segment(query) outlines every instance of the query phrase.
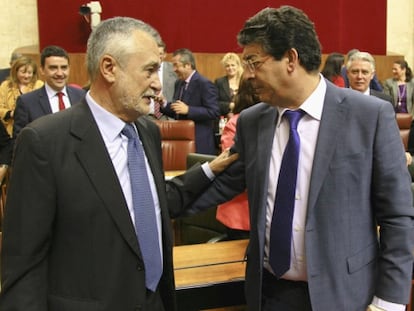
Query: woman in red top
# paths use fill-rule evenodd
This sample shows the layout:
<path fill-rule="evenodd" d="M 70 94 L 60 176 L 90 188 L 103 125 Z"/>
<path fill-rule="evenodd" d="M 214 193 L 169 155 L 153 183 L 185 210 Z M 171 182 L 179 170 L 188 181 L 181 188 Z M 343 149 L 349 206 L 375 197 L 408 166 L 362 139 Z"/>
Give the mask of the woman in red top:
<path fill-rule="evenodd" d="M 227 227 L 227 234 L 229 240 L 248 238 L 250 228 L 248 203 L 246 191 L 233 198 L 232 200 L 218 206 L 216 216 L 217 219 Z M 237 93 L 234 97 L 234 104 L 233 115 L 226 124 L 221 135 L 221 148 L 224 150 L 232 146 L 234 137 L 236 132 L 236 128 L 237 120 L 241 111 L 259 102 L 258 98 L 254 95 L 254 91 L 250 80 L 241 78 Z"/>
<path fill-rule="evenodd" d="M 341 69 L 344 64 L 344 57 L 342 54 L 338 53 L 333 53 L 329 54 L 325 62 L 325 64 L 321 72 L 324 77 L 336 85 L 340 87 L 345 87 L 345 82 L 341 74 Z"/>

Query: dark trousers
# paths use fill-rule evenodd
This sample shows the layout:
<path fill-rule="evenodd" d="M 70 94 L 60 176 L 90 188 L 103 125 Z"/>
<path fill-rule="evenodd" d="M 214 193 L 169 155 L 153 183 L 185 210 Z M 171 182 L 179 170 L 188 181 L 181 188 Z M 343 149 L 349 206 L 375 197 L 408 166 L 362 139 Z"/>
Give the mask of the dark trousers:
<path fill-rule="evenodd" d="M 277 278 L 265 269 L 264 268 L 263 276 L 262 309 L 264 311 L 312 311 L 308 288 L 307 282 L 291 281 Z"/>

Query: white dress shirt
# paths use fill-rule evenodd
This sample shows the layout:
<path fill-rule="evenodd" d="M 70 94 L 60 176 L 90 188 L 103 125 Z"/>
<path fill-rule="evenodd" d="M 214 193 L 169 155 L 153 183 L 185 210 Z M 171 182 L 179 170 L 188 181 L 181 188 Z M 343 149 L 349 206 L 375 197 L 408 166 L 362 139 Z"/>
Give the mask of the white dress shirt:
<path fill-rule="evenodd" d="M 307 281 L 306 268 L 306 261 L 304 239 L 309 187 L 312 170 L 313 161 L 326 90 L 326 83 L 324 79 L 320 79 L 320 83 L 315 90 L 305 101 L 299 108 L 306 112 L 299 122 L 297 128 L 300 139 L 300 149 L 298 165 L 298 173 L 296 189 L 296 198 L 292 226 L 291 265 L 290 269 L 282 277 L 290 280 Z M 269 173 L 269 179 L 266 214 L 265 266 L 268 270 L 272 271 L 268 262 L 269 254 L 270 229 L 272 218 L 279 172 L 284 150 L 287 144 L 289 137 L 289 123 L 283 116 L 284 109 L 278 108 L 279 112 L 272 148 L 272 152 Z"/>
<path fill-rule="evenodd" d="M 128 208 L 132 223 L 135 225 L 134 210 L 133 206 L 131 186 L 127 161 L 128 157 L 127 152 L 128 138 L 121 133 L 126 123 L 97 104 L 90 95 L 89 90 L 86 95 L 86 100 L 95 120 L 97 124 L 119 180 Z M 161 213 L 158 196 L 155 183 L 151 169 L 148 162 L 147 155 L 145 155 L 147 172 L 150 184 L 151 192 L 154 203 L 160 248 L 161 257 L 163 256 L 162 249 L 162 234 Z"/>
<path fill-rule="evenodd" d="M 46 82 L 45 84 L 45 88 L 48 98 L 51 107 L 52 113 L 55 113 L 59 111 L 59 103 L 58 98 L 57 91 L 53 90 Z M 66 86 L 60 91 L 64 94 L 63 97 L 63 101 L 65 105 L 65 108 L 69 108 L 71 105 L 70 106 L 70 101 L 68 96 Z"/>

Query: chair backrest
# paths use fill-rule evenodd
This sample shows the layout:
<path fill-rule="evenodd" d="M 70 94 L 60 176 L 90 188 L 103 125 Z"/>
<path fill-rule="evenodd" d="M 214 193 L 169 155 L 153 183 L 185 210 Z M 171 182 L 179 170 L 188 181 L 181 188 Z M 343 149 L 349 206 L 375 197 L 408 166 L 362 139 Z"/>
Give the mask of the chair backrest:
<path fill-rule="evenodd" d="M 217 207 L 211 207 L 205 211 L 189 216 L 177 218 L 174 223 L 175 239 L 175 244 L 177 245 L 194 244 L 210 242 L 216 242 L 224 240 L 227 238 L 226 231 L 226 227 L 216 219 L 216 211 Z M 217 156 L 197 153 L 189 153 L 187 156 L 187 167 L 189 168 L 198 162 L 199 163 L 209 162 Z"/>
<path fill-rule="evenodd" d="M 186 164 L 187 154 L 190 153 L 195 152 L 195 128 L 194 121 L 190 120 L 156 120 L 154 121 L 159 127 L 161 132 L 162 142 L 162 152 L 164 169 L 165 171 L 174 170 L 186 170 Z"/>
<path fill-rule="evenodd" d="M 412 121 L 412 115 L 408 113 L 396 113 L 396 118 L 400 133 L 401 138 L 404 145 L 405 150 L 407 150 L 408 146 L 408 139 Z"/>

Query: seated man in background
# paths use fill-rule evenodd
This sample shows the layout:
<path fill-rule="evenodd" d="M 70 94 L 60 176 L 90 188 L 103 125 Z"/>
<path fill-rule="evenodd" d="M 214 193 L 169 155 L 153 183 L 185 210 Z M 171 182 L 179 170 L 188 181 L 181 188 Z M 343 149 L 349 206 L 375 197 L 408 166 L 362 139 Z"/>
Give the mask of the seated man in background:
<path fill-rule="evenodd" d="M 371 88 L 370 89 L 370 84 L 375 74 L 375 61 L 371 54 L 367 52 L 357 52 L 352 54 L 346 63 L 347 75 L 349 83 L 349 88 L 360 92 L 366 95 L 370 95 L 375 96 L 391 103 L 393 102 L 390 96 L 384 93 Z"/>

